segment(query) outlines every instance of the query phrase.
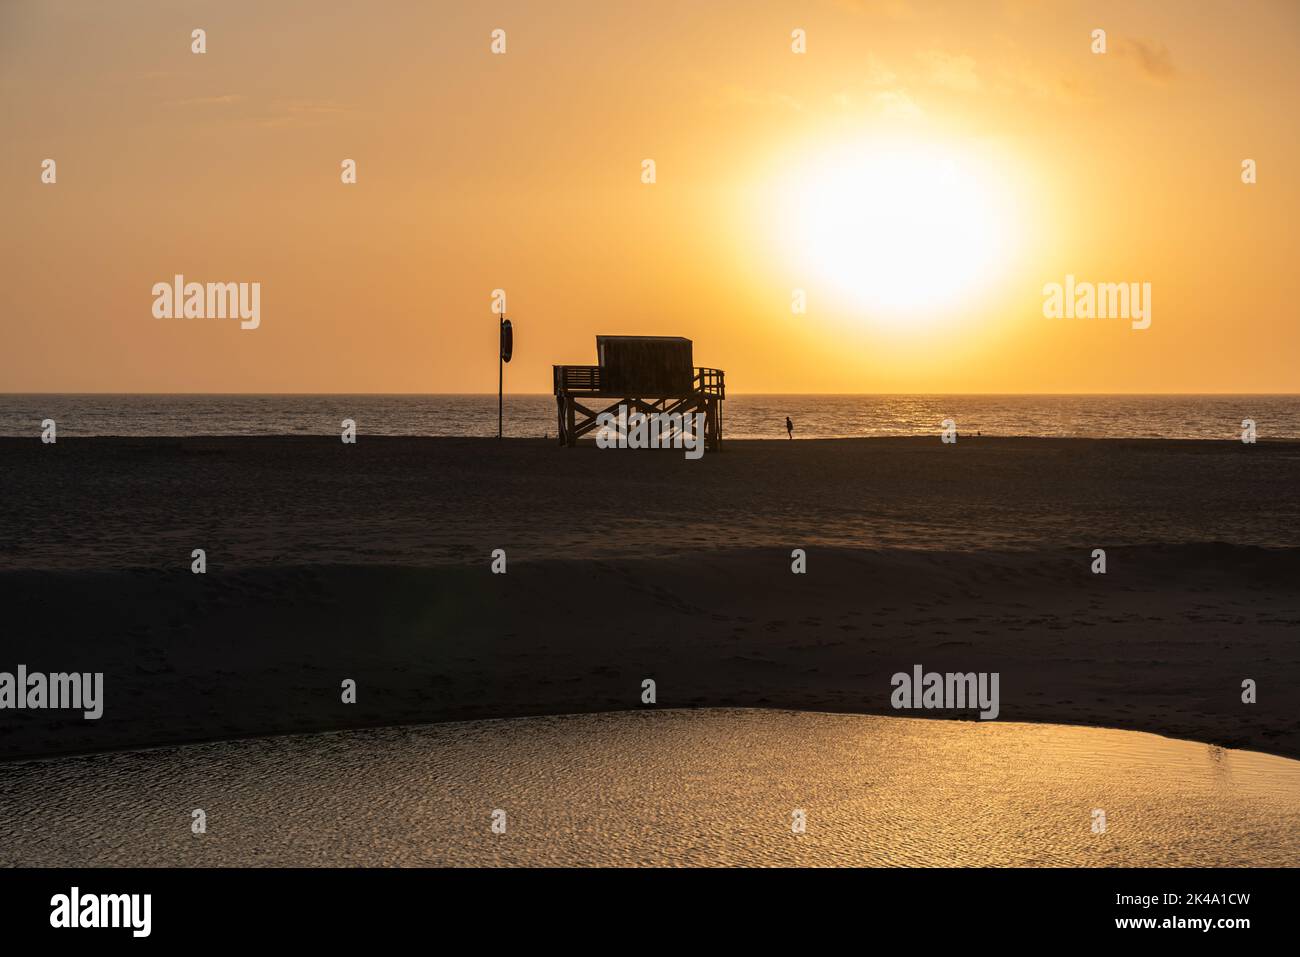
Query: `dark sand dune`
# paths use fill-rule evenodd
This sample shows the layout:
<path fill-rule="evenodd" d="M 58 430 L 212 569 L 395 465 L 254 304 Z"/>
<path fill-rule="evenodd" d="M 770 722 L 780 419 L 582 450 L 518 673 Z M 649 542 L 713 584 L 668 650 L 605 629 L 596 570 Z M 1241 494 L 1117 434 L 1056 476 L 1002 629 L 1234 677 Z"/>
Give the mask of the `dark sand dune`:
<path fill-rule="evenodd" d="M 26 625 L 6 641 L 7 657 L 35 669 L 105 671 L 106 716 L 94 722 L 50 712 L 9 712 L 0 726 L 0 752 L 7 756 L 294 730 L 479 717 L 639 708 L 642 679 L 656 680 L 659 706 L 758 706 L 889 714 L 890 675 L 921 663 L 927 670 L 1001 672 L 1001 719 L 1091 724 L 1148 731 L 1300 757 L 1300 719 L 1292 703 L 1300 671 L 1300 558 L 1297 553 L 1220 545 L 1113 549 L 1110 573 L 1102 580 L 1077 553 L 927 553 L 812 549 L 808 575 L 792 575 L 784 551 L 748 549 L 663 560 L 517 562 L 504 577 L 473 567 L 300 566 L 213 572 L 10 572 L 0 575 L 7 610 Z M 1259 704 L 1241 704 L 1239 683 L 1248 676 L 1260 682 Z M 358 682 L 357 704 L 340 703 L 343 678 Z"/>
<path fill-rule="evenodd" d="M 1294 488 L 1300 448 L 1287 444 L 985 440 L 945 449 L 935 440 L 737 444 L 694 463 L 674 455 L 565 450 L 531 442 L 366 439 L 353 449 L 325 439 L 67 440 L 50 449 L 33 442 L 1 441 L 0 595 L 7 613 L 0 670 L 105 671 L 105 717 L 93 722 L 61 712 L 0 712 L 0 757 L 322 728 L 640 707 L 641 680 L 656 680 L 659 707 L 758 706 L 890 714 L 890 675 L 911 669 L 1001 672 L 1001 720 L 1094 723 L 1300 757 L 1300 720 L 1293 703 L 1300 672 L 1300 560 Z M 1108 575 L 1089 573 L 1091 548 L 1108 549 Z M 192 547 L 208 549 L 208 575 L 189 573 Z M 490 549 L 507 549 L 509 574 L 489 573 Z M 790 574 L 792 547 L 808 550 L 808 574 Z M 1241 679 L 1259 681 L 1259 704 L 1241 704 Z M 357 704 L 340 703 L 342 679 L 358 681 Z"/>

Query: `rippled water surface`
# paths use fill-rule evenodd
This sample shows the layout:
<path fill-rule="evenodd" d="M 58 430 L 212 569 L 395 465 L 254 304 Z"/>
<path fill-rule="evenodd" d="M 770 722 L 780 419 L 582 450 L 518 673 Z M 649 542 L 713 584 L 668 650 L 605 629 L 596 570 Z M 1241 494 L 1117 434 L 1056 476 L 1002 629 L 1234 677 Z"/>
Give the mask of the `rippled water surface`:
<path fill-rule="evenodd" d="M 1294 865 L 1300 862 L 1300 762 L 1137 733 L 1075 727 L 744 710 L 664 711 L 477 722 L 271 738 L 0 765 L 0 863 L 35 865 L 439 865 Z M 206 811 L 207 834 L 191 833 L 191 812 Z M 1106 811 L 1106 833 L 1091 833 L 1094 808 Z M 791 833 L 793 810 L 806 812 L 806 833 Z M 506 811 L 506 833 L 490 829 L 495 809 Z"/>

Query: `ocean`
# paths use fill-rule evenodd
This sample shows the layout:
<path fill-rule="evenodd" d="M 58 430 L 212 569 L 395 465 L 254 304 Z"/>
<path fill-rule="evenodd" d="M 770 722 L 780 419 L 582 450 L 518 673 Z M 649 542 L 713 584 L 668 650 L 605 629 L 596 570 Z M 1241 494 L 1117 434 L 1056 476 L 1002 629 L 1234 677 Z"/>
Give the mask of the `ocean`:
<path fill-rule="evenodd" d="M 724 437 L 742 439 L 785 439 L 785 417 L 793 419 L 796 438 L 833 438 L 937 434 L 951 417 L 959 432 L 1001 436 L 1207 439 L 1240 440 L 1245 418 L 1254 421 L 1259 439 L 1300 439 L 1300 395 L 767 395 L 751 394 L 730 396 L 723 405 Z M 55 419 L 59 436 L 137 436 L 338 434 L 344 418 L 355 419 L 360 435 L 494 436 L 497 428 L 496 395 L 253 394 L 0 394 L 0 436 L 39 436 L 43 419 Z M 504 434 L 510 437 L 556 437 L 556 404 L 551 394 L 511 394 L 504 399 Z"/>

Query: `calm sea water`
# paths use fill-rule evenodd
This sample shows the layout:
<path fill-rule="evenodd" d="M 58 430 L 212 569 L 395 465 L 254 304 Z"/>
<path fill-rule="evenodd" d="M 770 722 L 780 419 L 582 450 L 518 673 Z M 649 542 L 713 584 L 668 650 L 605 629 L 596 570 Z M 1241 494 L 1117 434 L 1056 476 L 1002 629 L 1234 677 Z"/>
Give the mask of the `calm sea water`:
<path fill-rule="evenodd" d="M 785 438 L 785 416 L 793 418 L 798 438 L 937 434 L 945 417 L 955 419 L 959 431 L 1011 436 L 1141 437 L 1239 439 L 1242 419 L 1254 419 L 1260 439 L 1300 439 L 1300 395 L 1281 396 L 829 395 L 734 395 L 724 403 L 724 435 L 733 438 Z M 117 435 L 153 436 L 268 434 L 338 434 L 342 418 L 355 419 L 362 434 L 438 436 L 492 436 L 497 429 L 497 400 L 491 395 L 32 395 L 0 394 L 0 435 L 29 436 L 39 434 L 41 420 L 54 418 L 61 436 Z M 508 395 L 505 400 L 505 434 L 514 437 L 556 436 L 556 401 L 549 395 Z"/>
<path fill-rule="evenodd" d="M 1063 726 L 734 710 L 636 712 L 489 721 L 248 740 L 0 765 L 0 865 L 865 865 L 1171 865 L 1206 866 L 1295 865 L 1300 859 L 1300 762 L 1132 732 Z M 207 834 L 191 833 L 191 811 L 206 811 Z M 1091 833 L 1094 808 L 1106 811 L 1106 833 Z M 793 810 L 805 811 L 806 833 L 791 833 Z M 506 833 L 491 832 L 492 813 L 505 811 Z"/>

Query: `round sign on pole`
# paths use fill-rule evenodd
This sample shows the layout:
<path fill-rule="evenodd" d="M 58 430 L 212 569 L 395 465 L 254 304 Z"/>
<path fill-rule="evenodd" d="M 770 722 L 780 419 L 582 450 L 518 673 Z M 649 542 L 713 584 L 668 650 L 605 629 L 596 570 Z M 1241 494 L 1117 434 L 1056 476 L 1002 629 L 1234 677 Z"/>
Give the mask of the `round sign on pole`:
<path fill-rule="evenodd" d="M 500 355 L 502 360 L 507 363 L 511 360 L 513 349 L 513 330 L 511 321 L 507 319 L 502 321 L 501 325 L 500 342 Z"/>

